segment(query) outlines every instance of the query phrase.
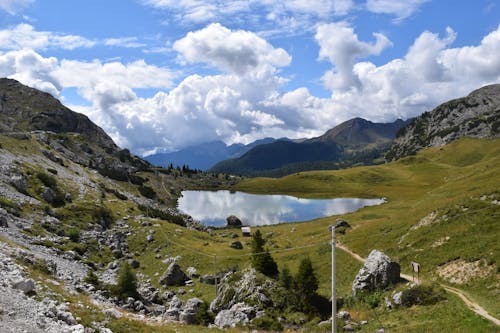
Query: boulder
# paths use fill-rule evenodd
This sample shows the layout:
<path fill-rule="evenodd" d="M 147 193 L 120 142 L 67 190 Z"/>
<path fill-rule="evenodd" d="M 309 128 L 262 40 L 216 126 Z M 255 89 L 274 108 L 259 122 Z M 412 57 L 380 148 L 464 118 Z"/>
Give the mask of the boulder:
<path fill-rule="evenodd" d="M 179 315 L 179 321 L 182 323 L 191 325 L 196 324 L 200 324 L 198 318 L 199 317 L 198 313 L 201 309 L 204 303 L 201 299 L 197 298 L 190 298 L 186 303 Z"/>
<path fill-rule="evenodd" d="M 25 177 L 22 175 L 12 175 L 10 179 L 10 183 L 17 191 L 21 193 L 26 194 L 28 193 L 29 184 Z"/>
<path fill-rule="evenodd" d="M 212 285 L 216 285 L 215 284 L 218 279 L 215 275 L 211 275 L 207 274 L 200 277 L 200 282 Z"/>
<path fill-rule="evenodd" d="M 395 293 L 392 298 L 395 305 L 399 305 L 398 306 L 402 304 L 402 296 L 403 292 L 402 291 L 398 291 L 400 292 Z"/>
<path fill-rule="evenodd" d="M 350 224 L 346 221 L 342 219 L 340 219 L 340 218 L 336 220 L 335 228 L 339 228 L 342 227 L 347 228 L 351 228 Z"/>
<path fill-rule="evenodd" d="M 231 327 L 236 327 L 237 325 L 246 324 L 255 317 L 256 313 L 256 309 L 242 302 L 233 305 L 230 309 L 220 311 L 215 318 L 214 324 L 220 328 Z"/>
<path fill-rule="evenodd" d="M 338 318 L 344 320 L 351 320 L 351 316 L 349 312 L 347 311 L 339 311 L 336 316 Z"/>
<path fill-rule="evenodd" d="M 230 227 L 241 227 L 242 225 L 242 224 L 241 220 L 237 217 L 233 215 L 227 217 L 226 222 L 227 220 L 227 226 Z"/>
<path fill-rule="evenodd" d="M 11 224 L 12 220 L 12 219 L 5 209 L 1 208 L 0 209 L 0 227 L 5 227 L 6 229 L 9 225 L 9 221 Z"/>
<path fill-rule="evenodd" d="M 372 250 L 367 259 L 364 265 L 360 270 L 354 280 L 352 286 L 352 292 L 354 297 L 358 291 L 373 291 L 387 288 L 390 284 L 394 284 L 398 282 L 400 278 L 400 265 L 392 260 L 385 254 L 377 250 Z"/>
<path fill-rule="evenodd" d="M 129 263 L 132 268 L 136 269 L 140 267 L 140 262 L 134 259 L 129 259 Z"/>
<path fill-rule="evenodd" d="M 254 305 L 257 311 L 266 309 L 274 306 L 275 302 L 274 300 L 279 301 L 281 289 L 276 281 L 257 272 L 252 268 L 237 272 L 229 272 L 221 279 L 217 297 L 210 303 L 210 309 L 213 313 L 217 313 L 222 310 L 228 310 L 236 304 L 243 302 Z"/>
<path fill-rule="evenodd" d="M 31 279 L 23 279 L 13 283 L 13 287 L 22 291 L 26 295 L 31 295 L 35 294 L 35 284 L 33 280 Z"/>
<path fill-rule="evenodd" d="M 195 278 L 199 277 L 199 275 L 195 267 L 188 267 L 186 270 L 187 275 L 191 278 Z"/>
<path fill-rule="evenodd" d="M 230 246 L 231 248 L 238 249 L 243 249 L 243 246 L 241 242 L 239 241 L 235 241 L 231 243 Z"/>
<path fill-rule="evenodd" d="M 178 321 L 180 313 L 184 304 L 182 300 L 176 296 L 173 296 L 172 300 L 169 303 L 169 309 L 166 310 L 164 315 L 164 319 L 172 321 Z"/>
<path fill-rule="evenodd" d="M 163 276 L 161 277 L 159 281 L 161 285 L 170 286 L 171 286 L 175 285 L 180 286 L 184 285 L 187 280 L 189 280 L 188 276 L 182 271 L 178 263 L 176 262 L 172 262 L 167 269 L 167 270 Z"/>

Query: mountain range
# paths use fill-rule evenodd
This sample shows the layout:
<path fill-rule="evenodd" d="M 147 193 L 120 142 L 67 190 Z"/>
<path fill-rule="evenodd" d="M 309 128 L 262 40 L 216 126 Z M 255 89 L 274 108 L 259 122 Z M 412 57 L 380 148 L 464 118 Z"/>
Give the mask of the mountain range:
<path fill-rule="evenodd" d="M 153 154 L 145 157 L 144 159 L 157 166 L 167 167 L 171 164 L 174 166 L 179 166 L 188 165 L 191 169 L 208 170 L 215 164 L 220 161 L 230 158 L 236 158 L 242 155 L 257 145 L 265 144 L 275 142 L 277 139 L 269 138 L 263 138 L 265 139 L 258 140 L 246 145 L 242 144 L 234 144 L 227 146 L 223 141 L 214 141 L 191 146 L 174 152 Z"/>
<path fill-rule="evenodd" d="M 409 123 L 408 121 L 398 120 L 392 123 L 376 123 L 360 118 L 354 118 L 338 125 L 321 136 L 299 142 L 279 141 L 273 143 L 256 146 L 240 157 L 223 161 L 216 164 L 210 171 L 220 173 L 228 173 L 249 176 L 267 176 L 276 177 L 295 172 L 308 170 L 323 169 L 338 169 L 360 164 L 367 165 L 383 162 L 382 157 L 399 130 Z"/>

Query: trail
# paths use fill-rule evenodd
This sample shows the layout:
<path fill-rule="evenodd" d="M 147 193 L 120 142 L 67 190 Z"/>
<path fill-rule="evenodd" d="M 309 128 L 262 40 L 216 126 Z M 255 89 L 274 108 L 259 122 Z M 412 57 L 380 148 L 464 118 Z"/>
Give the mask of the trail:
<path fill-rule="evenodd" d="M 460 290 L 456 288 L 445 285 L 440 283 L 443 288 L 449 292 L 453 293 L 459 297 L 465 304 L 468 308 L 477 314 L 493 323 L 498 326 L 500 326 L 500 320 L 496 318 L 490 314 L 482 307 L 477 303 L 473 301 Z M 358 254 L 354 252 L 350 249 L 337 241 L 336 243 L 336 247 L 346 252 L 359 261 L 363 263 L 367 260 Z M 413 277 L 409 275 L 401 273 L 400 277 L 408 281 L 412 281 Z M 422 282 L 422 279 L 419 280 Z"/>

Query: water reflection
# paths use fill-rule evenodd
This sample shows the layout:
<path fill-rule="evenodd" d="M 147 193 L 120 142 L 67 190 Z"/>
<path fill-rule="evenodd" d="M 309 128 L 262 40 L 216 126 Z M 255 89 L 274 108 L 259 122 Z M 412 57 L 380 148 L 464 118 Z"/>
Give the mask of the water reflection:
<path fill-rule="evenodd" d="M 335 199 L 303 199 L 282 195 L 257 195 L 240 192 L 218 191 L 183 191 L 178 203 L 178 209 L 207 225 L 216 226 L 225 226 L 228 215 L 234 215 L 240 218 L 243 224 L 253 226 L 274 224 L 286 222 L 306 221 L 321 217 L 352 212 L 362 207 L 381 204 L 384 200 L 378 199 L 339 198 Z"/>

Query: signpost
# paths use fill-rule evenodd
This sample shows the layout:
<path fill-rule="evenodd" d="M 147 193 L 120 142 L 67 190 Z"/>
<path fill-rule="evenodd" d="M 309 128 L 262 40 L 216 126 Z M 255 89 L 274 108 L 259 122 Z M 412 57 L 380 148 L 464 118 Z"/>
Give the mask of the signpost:
<path fill-rule="evenodd" d="M 411 262 L 410 264 L 412 271 L 412 276 L 415 283 L 415 274 L 416 272 L 417 280 L 416 278 L 416 283 L 419 284 L 419 278 L 420 264 L 416 262 Z"/>

